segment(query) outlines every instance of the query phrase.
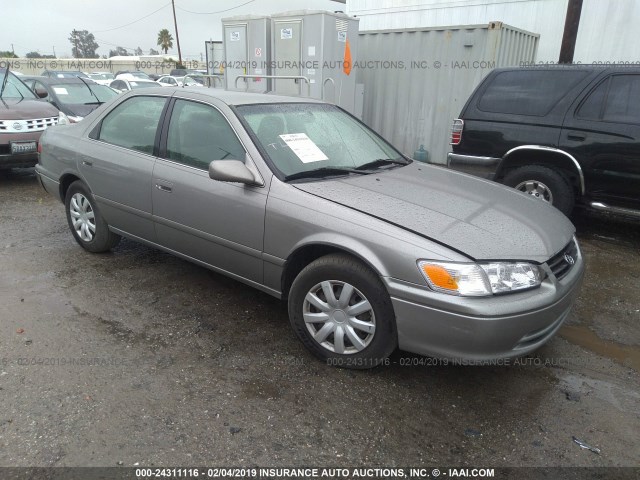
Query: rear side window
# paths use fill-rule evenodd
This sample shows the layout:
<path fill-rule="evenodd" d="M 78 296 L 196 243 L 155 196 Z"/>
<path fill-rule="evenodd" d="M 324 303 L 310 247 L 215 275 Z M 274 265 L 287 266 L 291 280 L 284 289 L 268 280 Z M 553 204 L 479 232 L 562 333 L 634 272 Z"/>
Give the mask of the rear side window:
<path fill-rule="evenodd" d="M 161 115 L 166 99 L 162 97 L 152 97 L 140 96 L 131 98 L 118 106 L 105 117 L 102 123 L 98 139 L 105 142 L 149 154 L 153 154 L 156 133 Z"/>
<path fill-rule="evenodd" d="M 522 70 L 520 71 L 507 71 L 497 74 L 486 89 L 478 103 L 478 107 L 481 111 L 499 113 L 533 116 L 544 116 L 581 80 L 587 76 L 589 72 L 583 71 L 559 70 L 555 71 L 545 70 Z"/>
<path fill-rule="evenodd" d="M 629 123 L 640 124 L 640 75 L 629 74 L 611 76 L 593 90 L 577 111 L 577 117 L 589 120 L 619 123 Z"/>

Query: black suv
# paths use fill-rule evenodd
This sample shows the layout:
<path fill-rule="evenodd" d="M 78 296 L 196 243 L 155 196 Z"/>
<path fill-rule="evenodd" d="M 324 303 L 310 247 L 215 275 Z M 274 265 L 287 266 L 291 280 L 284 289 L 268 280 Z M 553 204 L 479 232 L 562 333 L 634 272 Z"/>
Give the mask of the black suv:
<path fill-rule="evenodd" d="M 453 124 L 451 139 L 453 152 L 448 154 L 448 167 L 495 180 L 550 202 L 565 214 L 570 214 L 576 202 L 592 208 L 640 217 L 640 67 L 604 67 L 588 65 L 497 69 L 491 72 L 474 92 Z"/>

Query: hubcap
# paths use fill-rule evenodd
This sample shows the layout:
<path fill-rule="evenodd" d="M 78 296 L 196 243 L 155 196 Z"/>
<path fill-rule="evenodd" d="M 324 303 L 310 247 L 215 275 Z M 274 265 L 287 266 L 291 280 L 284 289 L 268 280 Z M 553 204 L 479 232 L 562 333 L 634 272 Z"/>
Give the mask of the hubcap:
<path fill-rule="evenodd" d="M 535 180 L 529 180 L 522 182 L 515 187 L 518 190 L 526 193 L 534 197 L 542 200 L 549 203 L 553 203 L 553 196 L 551 190 L 543 183 L 539 181 Z"/>
<path fill-rule="evenodd" d="M 93 240 L 96 231 L 95 220 L 95 214 L 89 201 L 82 193 L 75 193 L 72 197 L 70 203 L 70 213 L 73 227 L 78 237 L 84 241 L 89 242 Z"/>
<path fill-rule="evenodd" d="M 370 303 L 363 294 L 352 285 L 341 281 L 331 280 L 321 282 L 310 289 L 305 298 L 303 305 L 303 317 L 309 332 L 315 340 L 324 348 L 332 352 L 340 354 L 355 354 L 368 346 L 374 337 L 376 328 L 374 311 Z"/>

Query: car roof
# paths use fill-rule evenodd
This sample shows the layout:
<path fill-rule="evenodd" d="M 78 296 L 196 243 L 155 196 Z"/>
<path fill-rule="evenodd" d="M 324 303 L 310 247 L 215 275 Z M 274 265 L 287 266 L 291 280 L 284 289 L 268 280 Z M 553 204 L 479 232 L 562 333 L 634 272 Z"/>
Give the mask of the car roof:
<path fill-rule="evenodd" d="M 24 79 L 27 80 L 37 80 L 44 84 L 52 85 L 53 84 L 59 85 L 60 84 L 83 84 L 88 83 L 93 86 L 98 84 L 89 79 L 84 79 L 85 81 L 81 80 L 77 77 L 70 77 L 60 78 L 56 77 L 34 76 L 25 76 Z"/>
<path fill-rule="evenodd" d="M 527 71 L 539 71 L 550 70 L 554 71 L 561 70 L 581 70 L 595 72 L 626 72 L 637 73 L 640 69 L 640 64 L 630 64 L 626 65 L 622 64 L 617 65 L 609 64 L 610 65 L 602 64 L 542 64 L 538 65 L 534 65 L 517 67 L 504 67 L 495 69 L 490 73 L 495 73 L 507 71 L 518 71 L 522 70 Z"/>
<path fill-rule="evenodd" d="M 310 98 L 302 97 L 294 97 L 279 95 L 268 93 L 253 93 L 232 91 L 228 91 L 220 89 L 197 87 L 165 87 L 162 92 L 168 96 L 177 92 L 187 92 L 201 96 L 217 99 L 230 106 L 236 106 L 256 104 L 289 103 L 315 103 L 322 104 L 322 101 Z M 139 92 L 145 92 L 144 88 L 136 91 Z M 154 94 L 159 93 L 154 88 Z"/>

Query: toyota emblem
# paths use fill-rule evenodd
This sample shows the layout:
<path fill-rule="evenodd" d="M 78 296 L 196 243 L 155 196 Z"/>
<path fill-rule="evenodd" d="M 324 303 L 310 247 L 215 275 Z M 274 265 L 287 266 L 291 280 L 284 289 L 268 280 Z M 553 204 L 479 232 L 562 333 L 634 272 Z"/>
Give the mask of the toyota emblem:
<path fill-rule="evenodd" d="M 565 261 L 570 265 L 574 265 L 575 263 L 575 259 L 569 254 L 565 254 L 564 257 Z"/>
<path fill-rule="evenodd" d="M 12 126 L 14 130 L 21 130 L 22 128 L 22 124 L 18 122 L 14 122 Z"/>

